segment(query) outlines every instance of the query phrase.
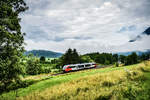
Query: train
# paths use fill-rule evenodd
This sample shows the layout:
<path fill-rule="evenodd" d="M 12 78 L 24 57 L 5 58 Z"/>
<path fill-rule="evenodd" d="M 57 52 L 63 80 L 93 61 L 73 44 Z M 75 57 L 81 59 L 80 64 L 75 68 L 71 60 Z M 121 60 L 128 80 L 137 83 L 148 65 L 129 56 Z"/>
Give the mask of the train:
<path fill-rule="evenodd" d="M 92 68 L 96 68 L 97 66 L 97 64 L 95 63 L 82 63 L 80 64 L 74 64 L 64 65 L 63 68 L 63 72 L 67 72 L 76 71 L 84 69 Z"/>

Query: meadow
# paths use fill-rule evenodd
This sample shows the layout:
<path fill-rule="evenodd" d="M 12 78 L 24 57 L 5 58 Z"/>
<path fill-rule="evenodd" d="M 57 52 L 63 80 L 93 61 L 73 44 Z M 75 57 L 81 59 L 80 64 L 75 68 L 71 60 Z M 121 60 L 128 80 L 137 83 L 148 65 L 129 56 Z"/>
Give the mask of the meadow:
<path fill-rule="evenodd" d="M 124 99 L 129 100 L 135 100 L 133 99 L 140 100 L 146 100 L 150 99 L 150 94 L 149 96 L 150 90 L 149 86 L 150 82 L 150 61 L 141 62 L 143 63 L 128 66 L 116 67 L 111 66 L 106 68 L 96 69 L 85 70 L 77 72 L 68 73 L 63 75 L 56 76 L 52 76 L 49 74 L 44 74 L 26 77 L 24 80 L 37 80 L 39 81 L 35 83 L 26 88 L 21 88 L 17 90 L 2 94 L 0 99 L 3 100 L 16 100 L 14 99 L 21 100 L 120 100 Z"/>

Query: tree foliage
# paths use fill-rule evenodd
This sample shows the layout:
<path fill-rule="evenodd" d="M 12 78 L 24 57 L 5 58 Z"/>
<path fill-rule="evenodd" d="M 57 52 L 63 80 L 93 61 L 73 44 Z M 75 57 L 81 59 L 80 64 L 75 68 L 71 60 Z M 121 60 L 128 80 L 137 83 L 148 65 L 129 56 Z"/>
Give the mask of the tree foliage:
<path fill-rule="evenodd" d="M 132 54 L 127 56 L 125 63 L 125 65 L 129 65 L 138 63 L 138 57 L 136 53 L 134 51 Z"/>
<path fill-rule="evenodd" d="M 119 60 L 122 64 L 128 65 L 135 64 L 141 61 L 150 59 L 150 52 L 144 53 L 141 55 L 137 55 L 136 52 L 133 52 L 133 53 L 127 56 L 123 55 L 114 54 L 108 53 L 91 53 L 83 55 L 81 56 L 89 56 L 94 62 L 107 65 L 111 64 L 115 64 L 118 63 Z"/>
<path fill-rule="evenodd" d="M 40 62 L 45 62 L 46 60 L 44 56 L 41 56 L 40 58 Z"/>
<path fill-rule="evenodd" d="M 60 65 L 62 66 L 68 64 L 73 64 L 80 63 L 81 59 L 80 61 L 80 57 L 77 51 L 75 50 L 77 49 L 73 49 L 73 51 L 70 47 L 66 52 L 60 59 L 61 64 Z"/>
<path fill-rule="evenodd" d="M 110 53 L 92 53 L 90 54 L 85 54 L 89 56 L 90 56 L 91 59 L 95 61 L 94 62 L 107 65 L 115 63 L 113 61 L 113 59 L 116 59 L 112 57 L 114 56 Z"/>
<path fill-rule="evenodd" d="M 126 59 L 126 56 L 122 55 L 121 56 L 120 54 L 119 59 L 121 63 L 125 63 Z"/>
<path fill-rule="evenodd" d="M 22 53 L 24 50 L 23 46 L 24 42 L 24 36 L 25 34 L 21 32 L 21 27 L 19 23 L 21 19 L 20 20 L 19 15 L 22 11 L 23 12 L 28 8 L 25 3 L 24 0 L 0 0 L 0 82 L 6 86 L 11 82 L 19 79 L 19 75 L 23 73 L 20 63 L 20 58 L 22 55 Z"/>
<path fill-rule="evenodd" d="M 112 54 L 113 60 L 113 62 L 118 62 L 119 59 L 118 54 L 114 54 L 113 56 Z"/>
<path fill-rule="evenodd" d="M 93 60 L 89 57 L 90 56 L 84 55 L 79 57 L 81 57 L 81 63 L 85 63 L 94 62 L 94 60 Z"/>
<path fill-rule="evenodd" d="M 27 62 L 26 71 L 27 74 L 32 75 L 36 75 L 41 73 L 42 69 L 40 63 L 40 61 L 34 57 L 30 58 Z"/>

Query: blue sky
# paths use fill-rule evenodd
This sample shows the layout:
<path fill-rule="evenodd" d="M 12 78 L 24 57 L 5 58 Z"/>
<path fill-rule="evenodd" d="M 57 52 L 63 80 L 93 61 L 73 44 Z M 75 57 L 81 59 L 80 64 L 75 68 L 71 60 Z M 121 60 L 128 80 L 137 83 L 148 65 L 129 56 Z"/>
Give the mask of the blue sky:
<path fill-rule="evenodd" d="M 82 54 L 90 52 L 121 52 L 128 51 L 141 50 L 150 49 L 149 42 L 150 44 L 150 36 L 144 35 L 142 36 L 143 38 L 130 44 L 129 40 L 133 39 L 137 36 L 141 34 L 144 30 L 150 26 L 150 0 L 26 0 L 29 7 L 29 10 L 19 16 L 23 19 L 21 20 L 22 31 L 26 33 L 25 40 L 26 44 L 28 44 L 24 47 L 28 50 L 37 49 L 42 49 L 55 51 L 60 52 L 65 52 L 69 48 L 75 48 Z"/>

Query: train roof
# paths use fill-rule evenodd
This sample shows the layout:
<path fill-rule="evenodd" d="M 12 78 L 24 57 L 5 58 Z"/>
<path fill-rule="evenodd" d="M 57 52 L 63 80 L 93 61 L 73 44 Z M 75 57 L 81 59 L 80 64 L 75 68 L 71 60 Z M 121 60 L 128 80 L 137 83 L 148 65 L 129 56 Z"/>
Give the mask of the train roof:
<path fill-rule="evenodd" d="M 72 64 L 64 65 L 65 66 L 69 66 L 67 65 L 72 66 L 82 65 L 91 64 L 96 64 L 93 62 L 91 63 L 84 63 L 76 64 Z"/>

